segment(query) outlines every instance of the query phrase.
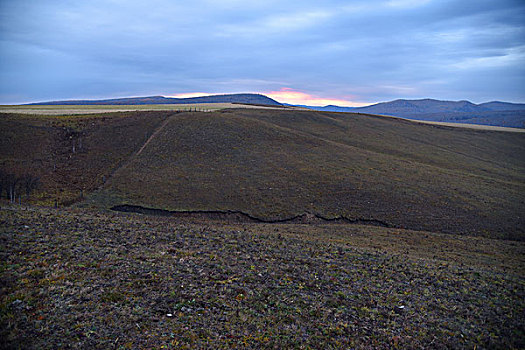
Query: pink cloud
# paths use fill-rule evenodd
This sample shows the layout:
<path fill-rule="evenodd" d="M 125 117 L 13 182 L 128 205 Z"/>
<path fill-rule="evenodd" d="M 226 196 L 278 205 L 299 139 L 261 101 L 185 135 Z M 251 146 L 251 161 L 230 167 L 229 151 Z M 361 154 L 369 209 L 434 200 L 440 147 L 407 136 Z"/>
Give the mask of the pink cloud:
<path fill-rule="evenodd" d="M 349 100 L 340 99 L 332 98 L 327 98 L 309 94 L 289 88 L 282 88 L 278 91 L 272 91 L 264 93 L 263 94 L 282 103 L 286 103 L 300 105 L 322 106 L 329 105 L 348 106 L 355 107 L 367 105 L 366 103 L 353 102 Z"/>
<path fill-rule="evenodd" d="M 282 88 L 277 91 L 263 92 L 263 94 L 279 102 L 299 105 L 322 106 L 331 105 L 356 107 L 368 105 L 369 103 L 354 102 L 350 100 L 334 98 L 326 98 L 310 94 L 289 88 Z M 214 94 L 201 92 L 189 92 L 187 93 L 181 93 L 167 96 L 165 97 L 185 98 L 205 96 L 209 96 Z"/>

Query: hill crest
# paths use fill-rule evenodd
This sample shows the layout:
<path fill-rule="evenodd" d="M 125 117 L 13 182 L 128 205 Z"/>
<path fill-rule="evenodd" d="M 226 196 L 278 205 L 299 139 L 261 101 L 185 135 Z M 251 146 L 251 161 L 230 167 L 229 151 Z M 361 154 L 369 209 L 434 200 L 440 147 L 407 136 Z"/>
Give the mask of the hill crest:
<path fill-rule="evenodd" d="M 95 100 L 73 100 L 53 101 L 33 103 L 28 105 L 131 105 L 154 104 L 184 104 L 207 103 L 234 103 L 253 104 L 277 106 L 282 106 L 282 104 L 262 94 L 244 93 L 239 94 L 223 94 L 185 98 L 176 98 L 160 96 L 135 97 Z"/>
<path fill-rule="evenodd" d="M 462 123 L 510 127 L 525 128 L 525 104 L 511 103 L 498 101 L 476 104 L 466 100 L 456 101 L 446 101 L 427 98 L 416 100 L 399 99 L 387 102 L 383 102 L 363 107 L 343 107 L 330 105 L 322 107 L 304 106 L 314 110 L 322 111 L 339 112 L 354 112 L 372 114 L 387 115 L 418 120 Z"/>

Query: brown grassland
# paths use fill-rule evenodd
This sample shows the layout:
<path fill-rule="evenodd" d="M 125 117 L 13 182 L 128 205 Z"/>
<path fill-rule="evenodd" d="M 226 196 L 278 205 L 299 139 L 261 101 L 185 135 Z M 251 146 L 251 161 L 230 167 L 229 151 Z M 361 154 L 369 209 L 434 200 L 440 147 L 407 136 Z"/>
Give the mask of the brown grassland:
<path fill-rule="evenodd" d="M 330 218 L 342 216 L 350 219 L 377 220 L 393 227 L 518 239 L 523 237 L 525 226 L 525 165 L 522 158 L 525 153 L 525 134 L 480 131 L 425 125 L 403 120 L 362 115 L 291 111 L 227 110 L 214 113 L 184 113 L 172 115 L 159 133 L 139 155 L 133 157 L 115 172 L 108 184 L 84 204 L 101 205 L 106 208 L 125 203 L 170 210 L 238 210 L 262 219 L 279 220 L 308 212 Z"/>
<path fill-rule="evenodd" d="M 0 211 L 2 248 L 0 323 L 4 347 L 25 349 L 90 348 L 143 349 L 220 348 L 293 348 L 316 349 L 357 348 L 467 348 L 495 348 L 518 349 L 525 347 L 524 327 L 525 293 L 523 274 L 525 245 L 521 242 L 354 225 L 249 224 L 176 220 L 172 218 L 110 213 L 75 209 L 22 209 Z"/>
<path fill-rule="evenodd" d="M 4 188 L 0 196 L 0 348 L 17 349 L 97 348 L 102 349 L 258 348 L 337 349 L 495 348 L 516 349 L 525 348 L 525 134 L 454 128 L 368 115 L 287 110 L 227 109 L 209 113 L 199 112 L 148 111 L 77 115 L 0 114 L 0 171 L 20 174 L 38 175 L 41 185 L 30 197 L 22 193 L 16 204 L 7 202 Z M 165 216 L 118 212 L 110 209 L 124 205 L 130 210 L 161 214 Z"/>
<path fill-rule="evenodd" d="M 270 109 L 282 108 L 293 109 L 303 109 L 298 107 L 275 107 L 259 105 L 255 106 L 250 104 L 232 103 L 196 103 L 194 104 L 156 104 L 134 105 L 22 105 L 16 106 L 4 105 L 0 105 L 0 113 L 26 114 L 37 115 L 54 115 L 58 116 L 71 115 L 99 114 L 104 113 L 126 112 L 145 111 L 169 111 L 173 112 L 180 111 L 214 111 L 229 108 L 247 108 Z"/>

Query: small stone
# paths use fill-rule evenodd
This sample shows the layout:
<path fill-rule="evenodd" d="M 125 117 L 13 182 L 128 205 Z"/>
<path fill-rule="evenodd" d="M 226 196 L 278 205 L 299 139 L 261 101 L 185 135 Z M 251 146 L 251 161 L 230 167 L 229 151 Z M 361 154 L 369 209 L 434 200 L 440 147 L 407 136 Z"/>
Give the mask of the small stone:
<path fill-rule="evenodd" d="M 395 312 L 399 314 L 403 313 L 403 312 L 405 308 L 405 306 L 403 305 L 399 305 L 401 306 L 396 306 L 395 308 Z"/>
<path fill-rule="evenodd" d="M 173 317 L 173 314 L 169 313 L 165 316 L 169 317 Z"/>

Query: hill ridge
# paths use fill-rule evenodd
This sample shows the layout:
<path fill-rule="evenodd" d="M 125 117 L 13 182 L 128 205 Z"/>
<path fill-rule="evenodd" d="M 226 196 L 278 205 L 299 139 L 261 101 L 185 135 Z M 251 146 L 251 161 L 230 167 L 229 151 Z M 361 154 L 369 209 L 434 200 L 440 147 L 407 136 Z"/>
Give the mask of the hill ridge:
<path fill-rule="evenodd" d="M 70 100 L 54 101 L 31 103 L 26 105 L 130 105 L 153 104 L 183 104 L 206 103 L 241 103 L 256 104 L 278 106 L 282 106 L 282 104 L 262 94 L 248 93 L 240 93 L 238 94 L 221 94 L 206 96 L 183 98 L 179 98 L 159 96 L 131 97 L 96 100 Z"/>
<path fill-rule="evenodd" d="M 386 115 L 418 120 L 473 124 L 499 126 L 521 128 L 525 128 L 525 104 L 513 103 L 497 101 L 475 104 L 467 100 L 453 101 L 440 100 L 427 98 L 414 100 L 406 99 L 398 99 L 387 102 L 383 102 L 361 107 L 343 107 L 330 105 L 322 107 L 308 106 L 303 106 L 311 109 L 321 111 L 366 113 L 380 115 Z"/>

